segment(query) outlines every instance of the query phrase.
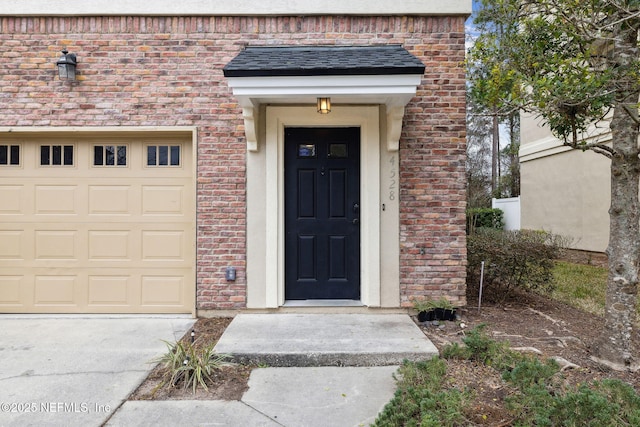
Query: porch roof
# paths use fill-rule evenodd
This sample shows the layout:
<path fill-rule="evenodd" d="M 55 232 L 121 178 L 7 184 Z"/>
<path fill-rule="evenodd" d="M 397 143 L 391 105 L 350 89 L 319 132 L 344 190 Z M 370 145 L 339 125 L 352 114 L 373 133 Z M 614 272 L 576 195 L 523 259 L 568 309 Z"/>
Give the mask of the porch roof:
<path fill-rule="evenodd" d="M 223 68 L 224 76 L 229 77 L 263 77 L 286 76 L 326 76 L 349 75 L 393 75 L 420 74 L 424 73 L 425 67 L 423 63 L 400 45 L 383 45 L 379 46 L 289 46 L 267 47 L 248 47 L 240 53 Z"/>
<path fill-rule="evenodd" d="M 223 72 L 242 109 L 248 151 L 258 151 L 259 105 L 287 104 L 292 105 L 315 105 L 317 97 L 330 97 L 333 105 L 346 104 L 384 105 L 387 124 L 386 143 L 388 150 L 398 151 L 405 105 L 415 96 L 426 67 L 419 59 L 399 45 L 382 45 L 378 46 L 302 46 L 248 47 L 240 53 L 223 68 Z"/>

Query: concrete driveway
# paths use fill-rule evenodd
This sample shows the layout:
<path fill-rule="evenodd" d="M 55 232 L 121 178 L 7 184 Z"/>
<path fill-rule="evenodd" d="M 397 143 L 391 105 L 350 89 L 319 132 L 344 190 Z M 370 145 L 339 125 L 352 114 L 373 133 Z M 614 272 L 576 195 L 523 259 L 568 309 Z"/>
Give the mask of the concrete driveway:
<path fill-rule="evenodd" d="M 115 412 L 129 395 L 141 383 L 153 366 L 149 361 L 167 350 L 162 340 L 178 340 L 196 321 L 187 316 L 72 316 L 0 315 L 0 426 L 100 426 Z"/>

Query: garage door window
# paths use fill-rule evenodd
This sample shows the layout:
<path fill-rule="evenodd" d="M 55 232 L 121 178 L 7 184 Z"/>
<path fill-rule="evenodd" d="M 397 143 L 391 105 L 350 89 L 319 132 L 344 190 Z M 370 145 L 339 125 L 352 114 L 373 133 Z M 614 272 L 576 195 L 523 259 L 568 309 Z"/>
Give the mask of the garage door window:
<path fill-rule="evenodd" d="M 0 166 L 13 165 L 20 165 L 20 145 L 0 145 Z"/>
<path fill-rule="evenodd" d="M 147 145 L 147 166 L 180 166 L 180 145 Z"/>
<path fill-rule="evenodd" d="M 42 145 L 40 148 L 40 165 L 45 166 L 73 166 L 73 145 Z"/>
<path fill-rule="evenodd" d="M 180 166 L 180 145 L 149 145 L 147 148 L 147 166 Z"/>
<path fill-rule="evenodd" d="M 94 148 L 94 160 L 93 162 L 94 166 L 127 166 L 127 146 L 97 145 Z"/>

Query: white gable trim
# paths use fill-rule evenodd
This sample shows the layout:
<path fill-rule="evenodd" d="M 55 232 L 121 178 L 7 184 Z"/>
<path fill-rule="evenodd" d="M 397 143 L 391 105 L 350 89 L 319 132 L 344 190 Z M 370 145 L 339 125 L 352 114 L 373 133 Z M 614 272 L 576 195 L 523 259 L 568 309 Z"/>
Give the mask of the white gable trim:
<path fill-rule="evenodd" d="M 416 90 L 422 79 L 422 75 L 370 75 L 308 76 L 274 77 L 228 77 L 228 83 L 243 110 L 248 151 L 258 151 L 258 114 L 260 104 L 307 104 L 315 105 L 317 97 L 330 97 L 333 106 L 358 104 L 367 105 L 385 105 L 387 112 L 387 125 L 386 146 L 389 151 L 398 151 L 405 105 L 416 95 Z"/>
<path fill-rule="evenodd" d="M 37 16 L 87 16 L 130 15 L 157 16 L 222 15 L 226 16 L 259 15 L 379 15 L 470 15 L 472 0 L 406 0 L 402 1 L 392 0 L 378 0 L 374 2 L 367 0 L 322 0 L 273 0 L 258 2 L 251 0 L 217 1 L 207 0 L 184 0 L 177 2 L 173 0 L 155 0 L 153 3 L 127 0 L 67 0 L 63 2 L 59 0 L 21 0 L 11 1 L 5 0 L 0 11 L 0 15 Z"/>

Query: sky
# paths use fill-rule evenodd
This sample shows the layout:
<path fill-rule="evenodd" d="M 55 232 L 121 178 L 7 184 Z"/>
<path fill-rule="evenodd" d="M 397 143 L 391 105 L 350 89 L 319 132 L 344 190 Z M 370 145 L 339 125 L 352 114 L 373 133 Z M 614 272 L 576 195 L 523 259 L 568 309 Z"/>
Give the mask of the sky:
<path fill-rule="evenodd" d="M 466 51 L 472 46 L 474 41 L 478 34 L 476 29 L 473 24 L 473 14 L 467 20 L 465 24 L 466 39 L 465 43 Z M 501 149 L 509 144 L 509 137 L 507 127 L 501 124 L 500 129 L 500 143 Z M 480 0 L 473 0 L 472 5 L 472 10 L 474 14 L 480 6 Z"/>
<path fill-rule="evenodd" d="M 477 35 L 477 32 L 473 24 L 473 14 L 467 20 L 465 25 L 466 29 L 466 49 L 469 49 L 473 43 L 473 41 Z M 474 13 L 480 6 L 480 0 L 473 0 L 472 5 L 472 9 Z"/>

